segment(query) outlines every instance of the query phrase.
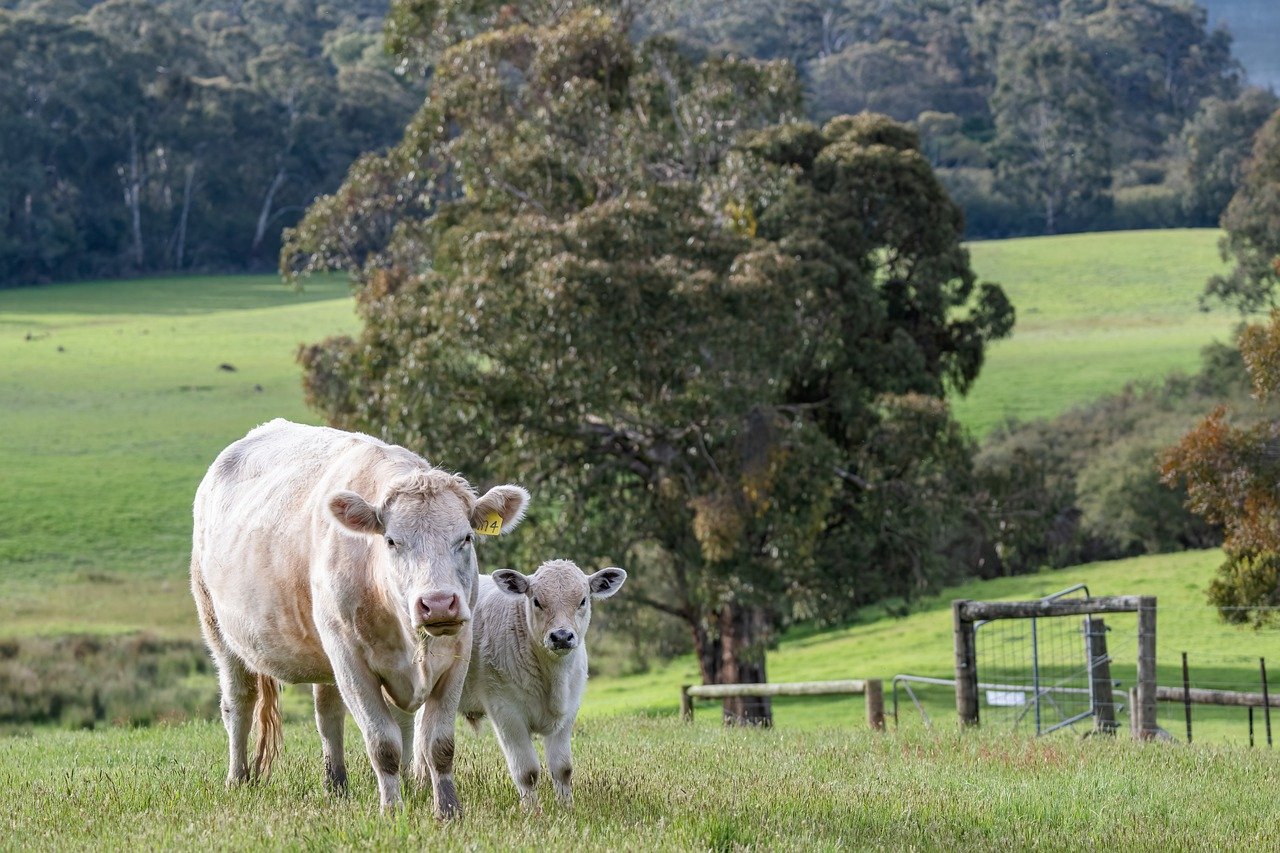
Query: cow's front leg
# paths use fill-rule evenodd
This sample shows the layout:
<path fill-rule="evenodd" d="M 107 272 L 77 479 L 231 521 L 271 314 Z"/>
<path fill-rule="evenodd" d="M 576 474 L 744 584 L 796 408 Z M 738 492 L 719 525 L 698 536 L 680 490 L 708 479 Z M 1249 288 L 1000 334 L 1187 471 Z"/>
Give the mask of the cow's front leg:
<path fill-rule="evenodd" d="M 399 776 L 402 758 L 402 749 L 400 727 L 383 696 L 380 680 L 364 665 L 347 654 L 331 655 L 335 677 L 342 698 L 363 733 L 368 754 L 378 785 L 381 808 L 384 812 L 402 805 Z"/>
<path fill-rule="evenodd" d="M 408 781 L 413 763 L 412 758 L 414 754 L 414 744 L 415 714 L 403 711 L 388 700 L 388 707 L 396 721 L 400 731 L 402 752 L 401 773 L 403 778 Z"/>
<path fill-rule="evenodd" d="M 346 709 L 337 685 L 313 684 L 316 723 L 322 742 L 323 775 L 325 788 L 333 793 L 345 794 L 348 785 L 343 743 L 343 728 Z"/>
<path fill-rule="evenodd" d="M 437 683 L 434 689 L 417 713 L 416 720 L 416 748 L 414 752 L 414 773 L 419 786 L 424 786 L 429 775 L 434 795 L 435 815 L 441 819 L 462 818 L 462 809 L 457 794 L 453 774 L 455 743 L 455 722 L 467 667 L 464 661 L 455 663 Z"/>
<path fill-rule="evenodd" d="M 513 709 L 493 708 L 489 713 L 494 730 L 507 761 L 510 774 L 518 789 L 522 808 L 533 811 L 538 808 L 537 788 L 540 772 L 540 764 L 527 723 Z"/>
<path fill-rule="evenodd" d="M 569 719 L 559 728 L 546 737 L 545 746 L 548 772 L 551 776 L 557 798 L 564 806 L 571 806 L 573 801 L 571 784 L 572 772 L 571 739 L 573 719 Z"/>

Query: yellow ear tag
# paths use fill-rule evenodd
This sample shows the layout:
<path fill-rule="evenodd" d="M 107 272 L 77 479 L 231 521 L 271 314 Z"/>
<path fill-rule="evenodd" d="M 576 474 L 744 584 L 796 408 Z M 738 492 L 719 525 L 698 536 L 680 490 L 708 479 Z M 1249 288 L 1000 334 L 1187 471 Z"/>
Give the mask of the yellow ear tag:
<path fill-rule="evenodd" d="M 476 532 L 482 535 L 493 536 L 500 535 L 503 522 L 503 519 L 500 513 L 496 511 L 490 511 L 476 527 Z"/>

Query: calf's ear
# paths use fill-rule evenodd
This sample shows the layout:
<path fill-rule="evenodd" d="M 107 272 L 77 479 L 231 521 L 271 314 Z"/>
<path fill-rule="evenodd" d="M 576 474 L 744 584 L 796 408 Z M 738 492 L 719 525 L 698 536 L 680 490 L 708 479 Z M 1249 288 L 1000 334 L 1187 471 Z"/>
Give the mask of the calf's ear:
<path fill-rule="evenodd" d="M 589 587 L 593 598 L 606 598 L 611 596 L 619 590 L 627 578 L 627 574 L 623 569 L 615 567 L 609 567 L 600 570 L 588 577 Z"/>
<path fill-rule="evenodd" d="M 385 534 L 385 526 L 376 509 L 355 492 L 343 490 L 331 495 L 328 502 L 328 508 L 337 521 L 352 532 L 364 534 Z"/>
<path fill-rule="evenodd" d="M 479 532 L 488 535 L 497 535 L 501 533 L 508 533 L 516 527 L 524 517 L 530 496 L 526 490 L 519 486 L 507 484 L 494 487 L 477 500 L 472 516 L 472 527 Z"/>
<path fill-rule="evenodd" d="M 501 569 L 493 572 L 491 576 L 499 590 L 510 595 L 528 595 L 530 588 L 529 579 L 515 570 Z"/>

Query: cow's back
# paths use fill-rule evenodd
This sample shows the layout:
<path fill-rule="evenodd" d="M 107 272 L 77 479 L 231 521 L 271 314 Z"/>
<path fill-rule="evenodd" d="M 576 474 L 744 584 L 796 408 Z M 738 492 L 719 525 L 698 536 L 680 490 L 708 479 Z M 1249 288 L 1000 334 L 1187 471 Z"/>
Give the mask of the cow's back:
<path fill-rule="evenodd" d="M 378 486 L 399 471 L 423 463 L 409 452 L 363 435 L 276 420 L 259 427 L 226 448 L 214 461 L 197 491 L 193 514 L 193 573 L 209 592 L 221 636 L 253 668 L 287 681 L 324 681 L 332 676 L 312 618 L 312 572 L 320 567 L 356 563 L 369 551 L 358 538 L 336 534 L 325 510 L 328 494 L 347 488 L 374 498 Z"/>

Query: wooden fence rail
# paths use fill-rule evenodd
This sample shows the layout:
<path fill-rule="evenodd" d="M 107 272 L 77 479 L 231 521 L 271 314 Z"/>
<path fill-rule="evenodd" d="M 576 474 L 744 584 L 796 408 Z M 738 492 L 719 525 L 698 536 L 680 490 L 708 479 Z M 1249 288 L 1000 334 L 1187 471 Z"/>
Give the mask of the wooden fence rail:
<path fill-rule="evenodd" d="M 849 679 L 817 682 L 720 684 L 708 685 L 682 685 L 681 690 L 681 716 L 687 721 L 693 721 L 693 699 L 718 699 L 742 697 L 807 696 L 826 695 L 866 695 L 866 716 L 868 724 L 873 730 L 885 730 L 882 680 L 878 679 Z"/>
<path fill-rule="evenodd" d="M 1183 703 L 1189 694 L 1190 703 L 1223 706 L 1250 707 L 1262 708 L 1267 704 L 1274 708 L 1280 708 L 1280 695 L 1267 696 L 1265 702 L 1263 693 L 1258 693 L 1192 688 L 1188 691 L 1181 687 L 1156 686 L 1157 701 Z"/>

